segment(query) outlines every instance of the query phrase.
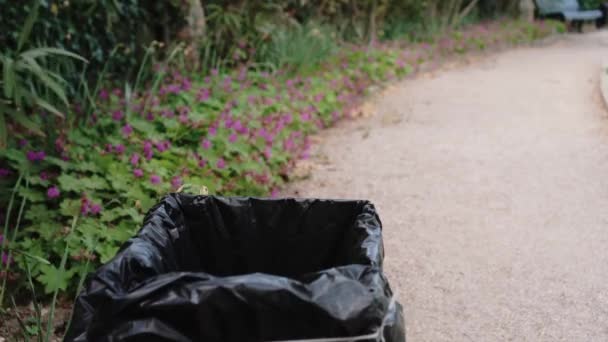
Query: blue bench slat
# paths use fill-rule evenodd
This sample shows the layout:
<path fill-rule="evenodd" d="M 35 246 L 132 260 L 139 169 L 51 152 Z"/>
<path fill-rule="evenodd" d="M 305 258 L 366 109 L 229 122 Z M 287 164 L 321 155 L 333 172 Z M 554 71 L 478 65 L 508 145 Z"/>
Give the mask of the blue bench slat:
<path fill-rule="evenodd" d="M 601 18 L 603 14 L 600 10 L 590 10 L 586 11 L 566 11 L 562 12 L 566 20 L 593 20 Z"/>

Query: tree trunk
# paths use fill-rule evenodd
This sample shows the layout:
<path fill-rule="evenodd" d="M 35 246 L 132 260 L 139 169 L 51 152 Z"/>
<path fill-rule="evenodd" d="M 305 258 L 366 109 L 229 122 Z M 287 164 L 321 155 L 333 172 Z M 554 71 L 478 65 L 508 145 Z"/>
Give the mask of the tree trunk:
<path fill-rule="evenodd" d="M 533 21 L 534 19 L 534 11 L 535 7 L 533 1 L 531 0 L 520 0 L 519 3 L 519 14 L 521 18 L 529 21 Z"/>
<path fill-rule="evenodd" d="M 188 45 L 185 51 L 186 57 L 192 69 L 198 69 L 200 62 L 200 53 L 201 47 L 206 31 L 206 21 L 204 11 L 201 0 L 190 0 L 187 18 L 189 35 L 188 40 Z"/>

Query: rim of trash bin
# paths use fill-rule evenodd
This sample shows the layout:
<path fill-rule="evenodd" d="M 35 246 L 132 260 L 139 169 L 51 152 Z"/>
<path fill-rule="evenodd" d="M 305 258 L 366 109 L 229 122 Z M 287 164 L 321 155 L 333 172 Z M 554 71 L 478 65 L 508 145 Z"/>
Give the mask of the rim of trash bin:
<path fill-rule="evenodd" d="M 374 332 L 369 334 L 363 335 L 345 337 L 323 338 L 301 339 L 280 340 L 266 341 L 267 342 L 343 342 L 360 341 L 373 339 L 380 342 L 385 342 L 384 334 L 384 328 L 389 324 L 389 319 L 392 314 L 396 309 L 396 297 L 394 293 L 390 300 L 389 304 L 387 308 L 387 312 L 383 319 L 381 326 Z"/>

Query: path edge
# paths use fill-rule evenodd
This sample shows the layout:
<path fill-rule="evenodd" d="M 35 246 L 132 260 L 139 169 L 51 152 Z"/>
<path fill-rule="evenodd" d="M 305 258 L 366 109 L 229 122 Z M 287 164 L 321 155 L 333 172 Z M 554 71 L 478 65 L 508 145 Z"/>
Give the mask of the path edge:
<path fill-rule="evenodd" d="M 606 60 L 602 63 L 600 71 L 600 79 L 599 83 L 601 95 L 605 109 L 608 109 L 608 60 Z"/>

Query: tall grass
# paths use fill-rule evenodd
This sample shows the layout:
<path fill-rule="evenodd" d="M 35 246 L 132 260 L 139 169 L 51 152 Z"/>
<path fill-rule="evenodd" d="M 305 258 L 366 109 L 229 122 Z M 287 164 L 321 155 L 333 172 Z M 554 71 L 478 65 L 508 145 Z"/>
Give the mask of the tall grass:
<path fill-rule="evenodd" d="M 312 22 L 301 25 L 294 25 L 288 28 L 275 31 L 270 42 L 260 56 L 260 60 L 273 65 L 279 68 L 288 68 L 292 72 L 301 71 L 306 72 L 323 61 L 337 49 L 337 45 L 335 32 L 329 27 Z"/>

